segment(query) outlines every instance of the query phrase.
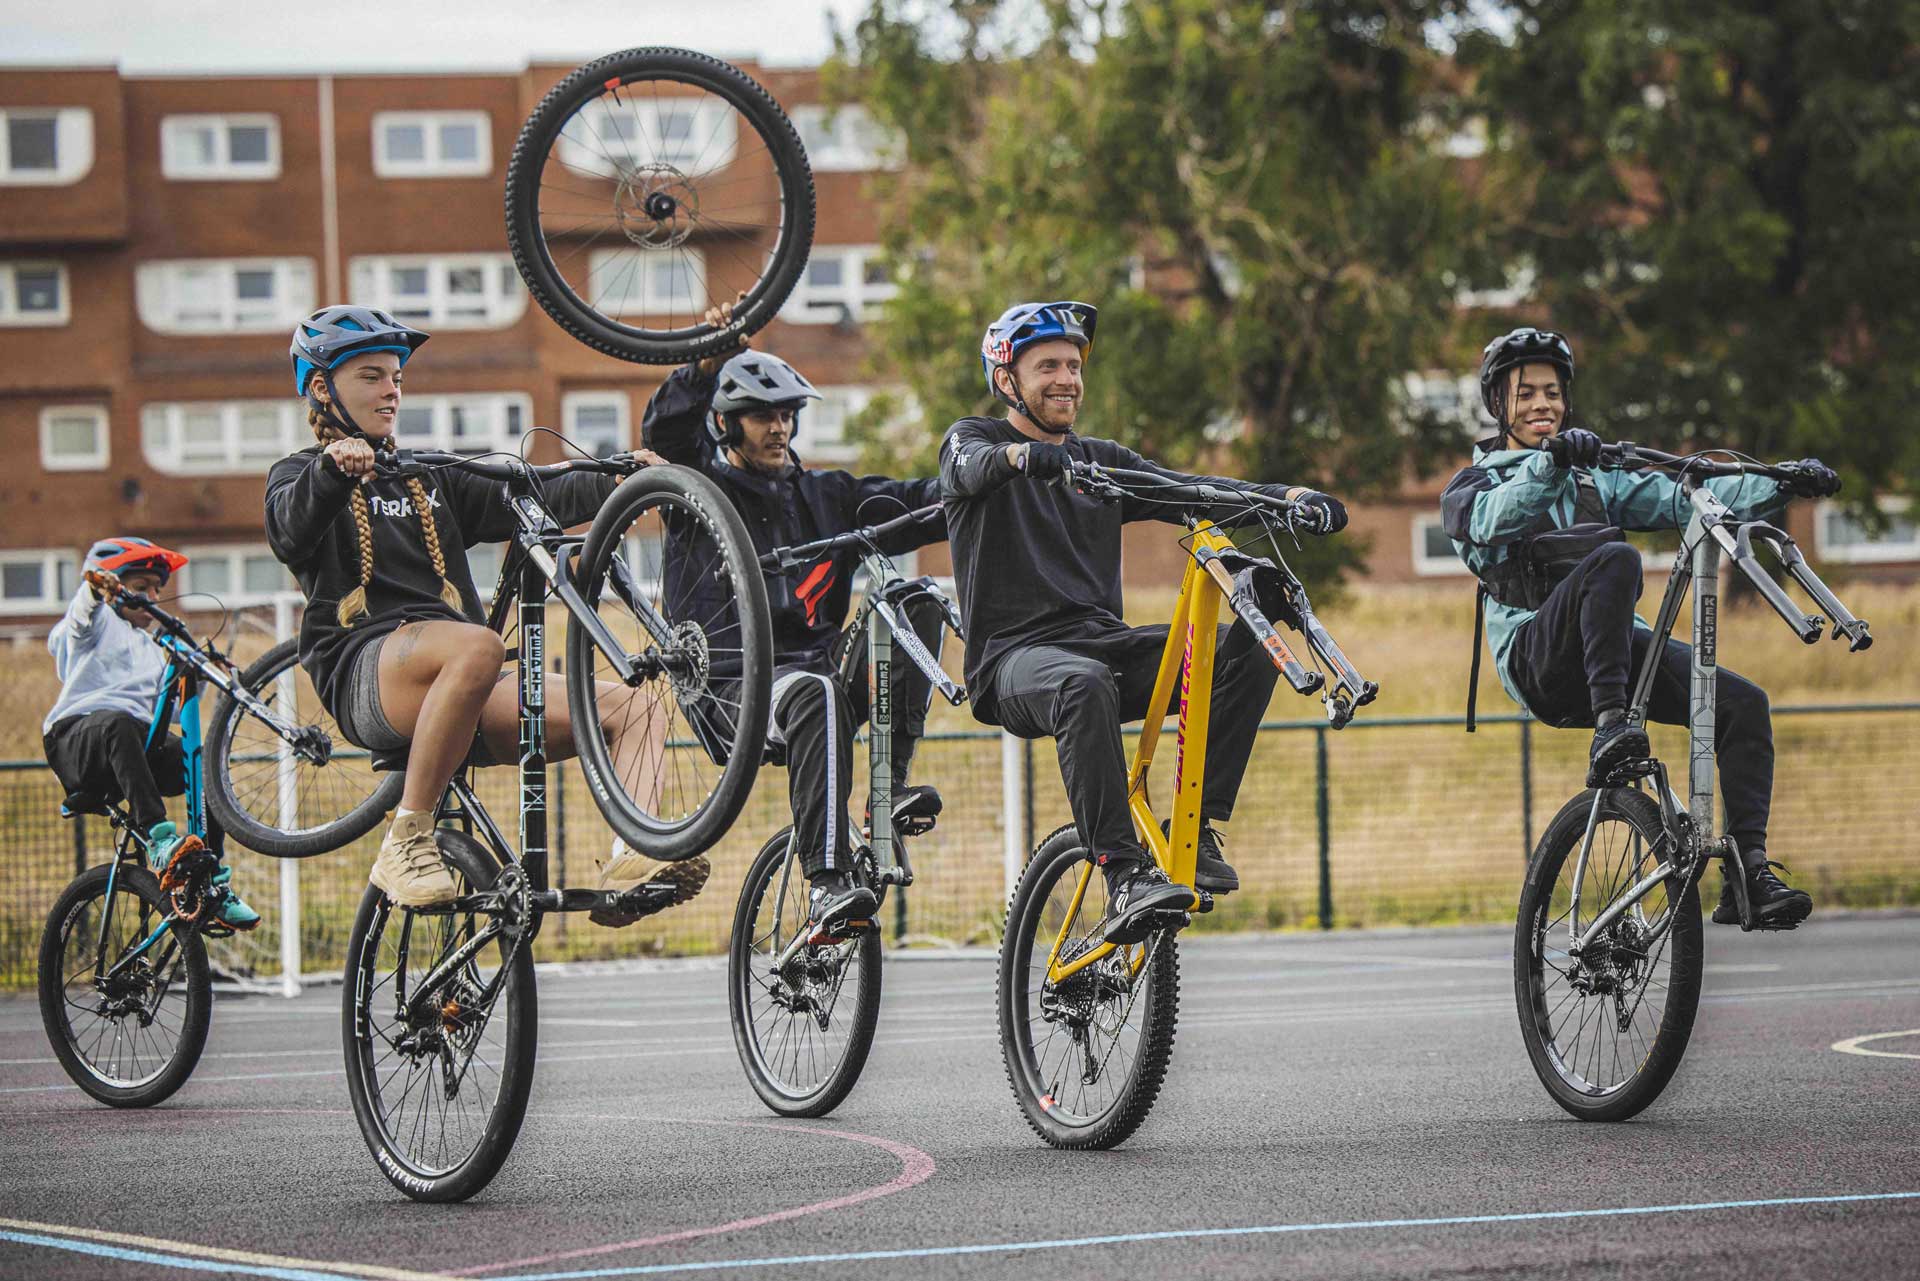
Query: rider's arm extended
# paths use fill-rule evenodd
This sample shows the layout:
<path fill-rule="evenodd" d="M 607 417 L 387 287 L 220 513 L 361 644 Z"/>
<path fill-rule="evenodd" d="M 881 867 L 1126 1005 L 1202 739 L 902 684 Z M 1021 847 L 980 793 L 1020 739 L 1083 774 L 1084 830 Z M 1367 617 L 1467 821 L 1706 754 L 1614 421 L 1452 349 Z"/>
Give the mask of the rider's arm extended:
<path fill-rule="evenodd" d="M 467 545 L 510 540 L 520 525 L 509 502 L 506 484 L 450 469 L 441 473 L 441 486 Z M 597 473 L 577 472 L 546 478 L 540 483 L 539 496 L 563 529 L 592 520 L 621 479 Z"/>
<path fill-rule="evenodd" d="M 99 637 L 98 616 L 102 602 L 84 582 L 78 589 L 67 610 L 48 636 L 48 648 L 55 660 L 57 673 L 64 679 L 69 658 L 92 647 Z"/>
<path fill-rule="evenodd" d="M 989 437 L 982 423 L 964 419 L 949 429 L 940 451 L 940 497 L 946 500 L 974 498 L 1006 483 L 1021 474 L 1009 455 L 1008 446 Z"/>
<path fill-rule="evenodd" d="M 1449 537 L 1461 544 L 1489 546 L 1510 542 L 1519 537 L 1574 483 L 1570 472 L 1557 467 L 1546 451 L 1535 451 L 1501 477 L 1479 464 L 1460 470 L 1446 486 L 1441 499 L 1443 526 Z"/>
<path fill-rule="evenodd" d="M 1596 474 L 1597 486 L 1613 522 L 1625 530 L 1659 530 L 1683 528 L 1692 514 L 1692 508 L 1672 474 L 1662 471 L 1647 470 L 1631 472 L 1603 471 Z M 1727 505 L 1738 519 L 1769 519 L 1784 510 L 1788 497 L 1774 480 L 1758 475 L 1721 477 L 1707 481 L 1704 487 Z"/>
<path fill-rule="evenodd" d="M 694 364 L 675 369 L 650 399 L 644 413 L 641 430 L 642 445 L 674 463 L 704 469 L 712 454 L 712 442 L 707 432 L 705 421 L 715 387 L 716 378 L 702 376 Z"/>
<path fill-rule="evenodd" d="M 299 454 L 282 459 L 270 469 L 265 500 L 265 527 L 270 548 L 284 564 L 296 565 L 313 556 L 322 546 L 326 532 L 347 504 L 356 482 L 344 474 L 325 453 Z"/>

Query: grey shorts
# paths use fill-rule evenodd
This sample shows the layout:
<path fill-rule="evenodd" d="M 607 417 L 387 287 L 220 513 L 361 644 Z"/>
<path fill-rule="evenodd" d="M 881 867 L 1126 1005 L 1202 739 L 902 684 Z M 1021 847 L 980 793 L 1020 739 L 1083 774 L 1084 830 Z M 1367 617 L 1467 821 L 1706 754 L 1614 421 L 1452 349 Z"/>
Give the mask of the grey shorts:
<path fill-rule="evenodd" d="M 344 675 L 336 719 L 344 737 L 356 746 L 369 751 L 388 752 L 407 746 L 410 740 L 392 727 L 385 715 L 380 702 L 378 670 L 381 651 L 392 633 L 387 633 L 360 647 L 354 654 Z"/>

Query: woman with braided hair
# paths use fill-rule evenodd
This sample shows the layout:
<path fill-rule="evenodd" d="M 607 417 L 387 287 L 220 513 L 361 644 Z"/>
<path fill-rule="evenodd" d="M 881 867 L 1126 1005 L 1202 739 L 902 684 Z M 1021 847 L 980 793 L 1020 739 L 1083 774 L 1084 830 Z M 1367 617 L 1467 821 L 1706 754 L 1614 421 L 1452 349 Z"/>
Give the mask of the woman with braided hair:
<path fill-rule="evenodd" d="M 264 517 L 270 546 L 295 575 L 308 601 L 300 633 L 300 658 L 322 702 L 351 743 L 375 752 L 408 751 L 401 802 L 370 874 L 370 882 L 404 906 L 428 906 L 455 898 L 456 887 L 433 842 L 433 811 L 462 762 L 503 763 L 516 759 L 519 732 L 517 690 L 507 676 L 502 638 L 488 627 L 466 560 L 470 544 L 509 540 L 517 527 L 502 484 L 455 470 L 402 478 L 376 470 L 377 453 L 393 452 L 404 365 L 429 336 L 371 308 L 333 305 L 295 326 L 291 348 L 296 392 L 305 398 L 316 443 L 275 463 L 268 478 Z M 645 780 L 656 769 L 665 734 L 657 715 L 625 715 L 619 688 L 608 686 L 601 696 L 616 766 Z M 680 903 L 697 893 L 709 874 L 706 858 L 658 864 L 617 842 L 602 866 L 601 888 L 626 890 L 649 880 L 670 883 Z M 558 519 L 571 525 L 591 518 L 618 483 L 611 477 L 582 473 L 547 481 L 542 494 Z M 564 687 L 552 676 L 547 707 L 549 759 L 563 760 L 575 751 Z M 601 911 L 593 917 L 602 924 L 626 925 L 639 915 Z"/>

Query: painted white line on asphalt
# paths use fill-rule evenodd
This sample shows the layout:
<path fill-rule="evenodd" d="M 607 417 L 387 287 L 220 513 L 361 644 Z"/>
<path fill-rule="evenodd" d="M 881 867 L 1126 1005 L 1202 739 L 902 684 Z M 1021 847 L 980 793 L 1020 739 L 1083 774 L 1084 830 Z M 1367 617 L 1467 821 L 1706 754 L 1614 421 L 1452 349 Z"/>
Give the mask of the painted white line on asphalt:
<path fill-rule="evenodd" d="M 379 1281 L 451 1281 L 445 1274 L 419 1272 L 371 1264 L 309 1260 L 250 1251 L 242 1251 L 170 1239 L 43 1222 L 0 1218 L 0 1238 L 98 1256 L 210 1271 L 237 1272 L 285 1278 L 321 1278 L 325 1281 L 338 1281 L 341 1277 L 370 1278 Z M 133 1250 L 114 1250 L 114 1246 L 137 1248 Z"/>
<path fill-rule="evenodd" d="M 1716 1211 L 1897 1201 L 1920 1198 L 1920 1191 L 1771 1198 L 1716 1202 L 1438 1217 L 1304 1223 L 1132 1233 L 1091 1237 L 708 1261 L 634 1266 L 577 1271 L 523 1274 L 498 1281 L 579 1281 L 586 1278 L 615 1277 L 736 1269 L 994 1254 L 1203 1239 L 1374 1230 L 1392 1230 L 1602 1218 L 1704 1213 Z"/>
<path fill-rule="evenodd" d="M 1901 1031 L 1884 1032 L 1860 1036 L 1839 1041 L 1831 1045 L 1830 1049 L 1838 1052 L 1869 1057 L 1881 1057 L 1920 1060 L 1920 1053 L 1865 1049 L 1865 1045 L 1870 1042 L 1897 1038 L 1920 1037 L 1920 1028 Z"/>

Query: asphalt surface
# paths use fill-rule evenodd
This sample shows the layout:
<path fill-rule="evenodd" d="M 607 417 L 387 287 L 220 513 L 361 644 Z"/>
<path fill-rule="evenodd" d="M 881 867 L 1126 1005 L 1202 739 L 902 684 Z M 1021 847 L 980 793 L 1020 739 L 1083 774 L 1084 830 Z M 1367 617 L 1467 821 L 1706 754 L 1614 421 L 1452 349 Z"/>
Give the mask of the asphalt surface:
<path fill-rule="evenodd" d="M 832 1118 L 790 1122 L 766 1114 L 745 1084 L 729 1035 L 721 968 L 704 963 L 610 973 L 541 973 L 541 1053 L 531 1109 L 513 1158 L 488 1190 L 464 1206 L 417 1205 L 399 1196 L 375 1168 L 346 1106 L 335 986 L 300 997 L 222 999 L 196 1077 L 163 1108 L 109 1111 L 65 1083 L 28 998 L 0 998 L 0 1277 L 648 1275 L 831 1278 L 1324 1277 L 1914 1277 L 1920 1274 L 1920 918 L 1816 920 L 1793 936 L 1763 938 L 1709 926 L 1706 992 L 1687 1059 L 1665 1096 L 1635 1122 L 1606 1126 L 1567 1119 L 1533 1078 L 1517 1030 L 1504 930 L 1342 933 L 1183 941 L 1181 1019 L 1168 1083 L 1148 1124 L 1114 1153 L 1062 1153 L 1043 1147 L 1022 1122 L 1004 1078 L 994 1026 L 992 956 L 888 961 L 880 1034 L 862 1082 Z"/>

